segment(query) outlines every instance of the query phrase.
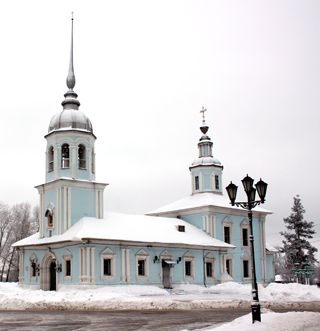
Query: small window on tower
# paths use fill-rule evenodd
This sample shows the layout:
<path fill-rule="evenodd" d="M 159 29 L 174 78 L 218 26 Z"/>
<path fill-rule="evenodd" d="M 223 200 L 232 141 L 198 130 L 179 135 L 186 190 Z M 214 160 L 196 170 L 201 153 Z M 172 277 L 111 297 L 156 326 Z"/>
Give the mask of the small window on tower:
<path fill-rule="evenodd" d="M 217 175 L 215 175 L 215 186 L 216 190 L 219 190 L 220 185 L 219 184 L 219 176 Z"/>
<path fill-rule="evenodd" d="M 195 176 L 195 190 L 199 190 L 199 176 Z"/>
<path fill-rule="evenodd" d="M 53 171 L 54 169 L 54 150 L 52 146 L 49 148 L 48 157 L 48 172 Z"/>
<path fill-rule="evenodd" d="M 84 145 L 80 144 L 78 150 L 78 157 L 79 169 L 86 169 L 86 149 Z"/>
<path fill-rule="evenodd" d="M 67 144 L 63 144 L 61 150 L 61 168 L 69 168 L 69 145 Z"/>

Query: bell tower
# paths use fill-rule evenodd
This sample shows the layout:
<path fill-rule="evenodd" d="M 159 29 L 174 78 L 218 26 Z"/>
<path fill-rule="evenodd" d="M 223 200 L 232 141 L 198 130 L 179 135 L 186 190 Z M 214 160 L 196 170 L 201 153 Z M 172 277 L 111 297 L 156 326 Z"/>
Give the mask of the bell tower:
<path fill-rule="evenodd" d="M 191 172 L 192 188 L 192 194 L 208 192 L 219 194 L 222 194 L 222 173 L 223 167 L 218 159 L 213 157 L 212 152 L 212 148 L 213 144 L 211 140 L 207 134 L 209 128 L 206 124 L 205 119 L 205 112 L 208 110 L 203 107 L 200 112 L 202 115 L 202 124 L 200 128 L 202 135 L 199 141 L 198 145 L 199 153 L 199 157 L 193 161 L 192 165 L 188 168 Z"/>
<path fill-rule="evenodd" d="M 45 137 L 47 141 L 46 154 L 46 164 L 45 169 L 46 177 L 45 184 L 37 186 L 40 197 L 40 238 L 45 237 L 62 234 L 83 217 L 90 217 L 103 218 L 103 193 L 104 189 L 107 184 L 95 182 L 95 151 L 94 146 L 96 138 L 94 134 L 91 122 L 87 116 L 79 110 L 80 104 L 77 98 L 78 96 L 74 91 L 76 81 L 75 78 L 73 62 L 73 16 L 71 23 L 71 43 L 70 58 L 68 74 L 66 81 L 68 90 L 64 95 L 65 99 L 61 103 L 63 108 L 62 111 L 53 116 L 50 122 L 47 135 Z"/>

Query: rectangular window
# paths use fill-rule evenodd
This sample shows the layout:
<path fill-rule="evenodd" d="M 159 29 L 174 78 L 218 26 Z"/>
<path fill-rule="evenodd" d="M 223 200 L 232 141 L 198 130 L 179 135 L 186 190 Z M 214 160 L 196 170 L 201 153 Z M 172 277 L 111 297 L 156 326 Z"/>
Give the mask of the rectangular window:
<path fill-rule="evenodd" d="M 195 176 L 195 190 L 199 190 L 199 176 Z"/>
<path fill-rule="evenodd" d="M 138 260 L 138 275 L 141 276 L 145 276 L 145 260 Z"/>
<path fill-rule="evenodd" d="M 248 235 L 248 230 L 247 228 L 243 228 L 242 231 L 242 245 L 245 246 L 249 246 Z"/>
<path fill-rule="evenodd" d="M 111 259 L 104 259 L 104 275 L 106 276 L 110 276 L 112 275 L 111 270 Z"/>
<path fill-rule="evenodd" d="M 207 262 L 206 265 L 206 273 L 207 277 L 212 277 L 212 264 L 211 262 Z"/>
<path fill-rule="evenodd" d="M 229 244 L 231 243 L 230 232 L 230 227 L 225 226 L 224 229 L 224 242 L 225 242 Z"/>
<path fill-rule="evenodd" d="M 65 276 L 71 276 L 71 260 L 66 260 L 66 269 Z"/>
<path fill-rule="evenodd" d="M 32 262 L 31 267 L 31 275 L 32 277 L 36 277 L 36 263 L 34 262 Z"/>
<path fill-rule="evenodd" d="M 215 175 L 215 186 L 216 190 L 219 190 L 219 176 L 217 175 Z"/>
<path fill-rule="evenodd" d="M 243 260 L 243 277 L 245 278 L 249 278 L 249 261 L 247 260 Z"/>
<path fill-rule="evenodd" d="M 193 275 L 191 273 L 191 261 L 185 261 L 185 276 L 189 276 Z"/>
<path fill-rule="evenodd" d="M 231 277 L 231 261 L 232 260 L 228 259 L 226 261 L 226 271 Z"/>

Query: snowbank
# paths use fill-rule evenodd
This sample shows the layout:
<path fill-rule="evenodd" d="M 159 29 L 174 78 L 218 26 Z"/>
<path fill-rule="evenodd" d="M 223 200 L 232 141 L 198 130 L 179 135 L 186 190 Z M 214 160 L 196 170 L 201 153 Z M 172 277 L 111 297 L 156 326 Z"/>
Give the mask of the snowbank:
<path fill-rule="evenodd" d="M 167 290 L 152 286 L 126 285 L 97 287 L 96 289 L 86 289 L 80 290 L 73 287 L 63 287 L 57 292 L 44 291 L 31 288 L 24 288 L 15 283 L 0 283 L 0 309 L 14 310 L 35 309 L 68 309 L 72 310 L 115 309 L 197 309 L 251 307 L 251 285 L 244 285 L 232 282 L 217 285 L 207 288 L 195 285 L 181 285 L 171 290 Z M 320 307 L 320 289 L 315 286 L 311 286 L 296 284 L 271 284 L 265 288 L 259 286 L 259 294 L 262 307 L 272 308 L 281 307 L 294 307 L 305 308 Z"/>
<path fill-rule="evenodd" d="M 211 329 L 206 328 L 207 331 L 256 331 L 254 330 L 263 331 L 268 331 L 272 330 L 283 331 L 319 331 L 320 313 L 308 312 L 297 312 L 279 313 L 269 312 L 266 314 L 262 314 L 261 318 L 261 322 L 257 322 L 254 324 L 252 324 L 252 318 L 251 314 L 245 315 L 221 326 Z"/>

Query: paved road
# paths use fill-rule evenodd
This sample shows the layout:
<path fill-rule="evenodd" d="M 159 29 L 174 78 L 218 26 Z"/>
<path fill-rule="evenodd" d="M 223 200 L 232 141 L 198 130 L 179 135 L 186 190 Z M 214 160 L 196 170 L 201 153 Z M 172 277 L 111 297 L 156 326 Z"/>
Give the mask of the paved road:
<path fill-rule="evenodd" d="M 80 331 L 89 330 L 102 331 L 100 330 L 115 331 L 130 331 L 163 330 L 177 331 L 182 329 L 195 330 L 217 324 L 228 322 L 238 317 L 250 312 L 250 309 L 213 309 L 211 310 L 194 310 L 190 311 L 178 310 L 159 310 L 125 311 L 121 310 L 111 311 L 15 311 L 0 311 L 0 330 L 39 331 L 68 331 L 75 330 Z M 278 312 L 290 311 L 290 309 L 277 309 Z M 319 308 L 313 311 L 320 311 Z M 292 309 L 293 312 L 298 309 Z"/>

